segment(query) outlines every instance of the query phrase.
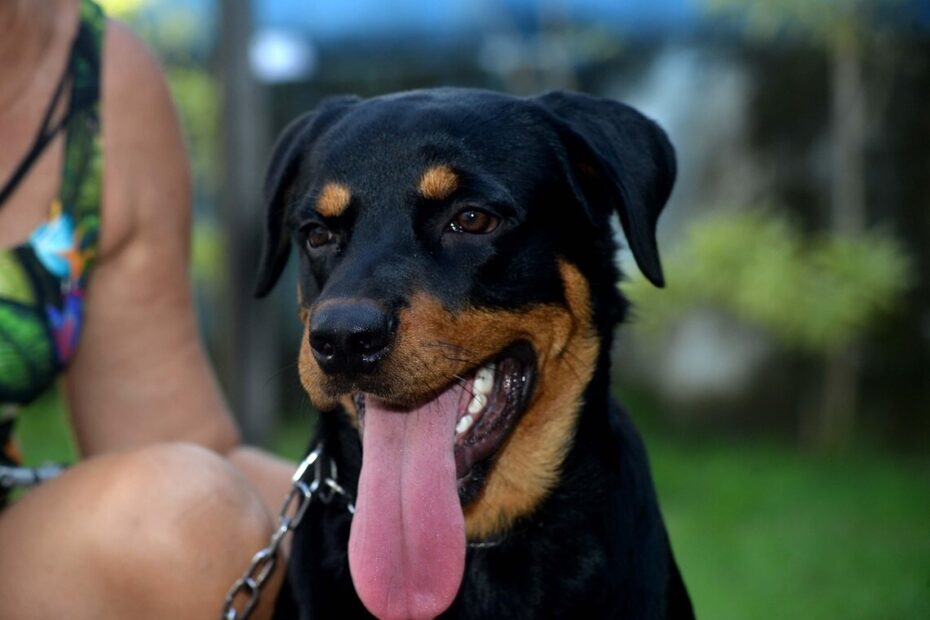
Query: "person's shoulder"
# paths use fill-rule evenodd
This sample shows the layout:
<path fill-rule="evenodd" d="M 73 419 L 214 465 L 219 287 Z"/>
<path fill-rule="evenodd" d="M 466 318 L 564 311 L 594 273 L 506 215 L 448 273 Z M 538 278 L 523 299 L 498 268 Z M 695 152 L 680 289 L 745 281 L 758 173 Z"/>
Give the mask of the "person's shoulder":
<path fill-rule="evenodd" d="M 131 30 L 126 24 L 114 19 L 108 19 L 104 43 L 103 73 L 104 85 L 104 96 L 110 95 L 137 100 L 147 96 L 167 96 L 167 91 L 162 70 L 151 50 Z"/>
<path fill-rule="evenodd" d="M 110 247 L 121 245 L 152 215 L 149 211 L 156 209 L 160 220 L 176 221 L 186 226 L 189 204 L 189 178 L 187 158 L 174 106 L 161 66 L 151 51 L 124 23 L 110 19 L 107 24 L 103 53 L 102 112 L 105 181 L 103 254 Z"/>

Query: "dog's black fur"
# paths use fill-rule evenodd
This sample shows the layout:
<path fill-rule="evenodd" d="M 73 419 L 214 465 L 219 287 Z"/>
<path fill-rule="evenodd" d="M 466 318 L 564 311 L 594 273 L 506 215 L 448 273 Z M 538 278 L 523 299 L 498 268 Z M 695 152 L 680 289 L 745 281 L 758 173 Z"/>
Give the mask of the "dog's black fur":
<path fill-rule="evenodd" d="M 591 320 L 601 343 L 591 381 L 584 387 L 580 417 L 557 483 L 529 515 L 518 518 L 493 547 L 468 548 L 465 575 L 459 594 L 442 618 L 692 618 L 691 604 L 674 559 L 656 499 L 644 447 L 626 412 L 609 395 L 609 360 L 613 328 L 626 314 L 627 304 L 618 291 L 611 214 L 618 213 L 633 254 L 646 277 L 660 287 L 663 280 L 655 239 L 656 220 L 670 193 L 675 174 L 674 151 L 659 127 L 631 108 L 617 102 L 561 92 L 525 99 L 481 91 L 440 88 L 366 100 L 332 99 L 290 125 L 278 141 L 266 183 L 268 226 L 257 294 L 266 294 L 283 270 L 292 237 L 299 250 L 301 302 L 310 317 L 321 300 L 354 296 L 376 301 L 395 318 L 416 291 L 425 291 L 453 312 L 469 307 L 515 311 L 538 304 L 566 304 L 558 260 L 574 265 L 590 285 Z M 313 503 L 294 541 L 288 576 L 302 619 L 371 618 L 355 594 L 346 557 L 351 518 L 343 502 Z M 321 413 L 317 434 L 338 468 L 340 482 L 354 495 L 361 461 L 359 433 L 339 408 Z M 421 171 L 436 162 L 452 167 L 461 181 L 454 198 L 426 205 L 415 189 Z M 501 224 L 489 235 L 449 235 L 447 224 L 465 204 L 499 216 Z M 337 218 L 321 218 L 313 209 L 322 182 L 335 178 L 351 186 L 352 202 Z M 322 251 L 305 249 L 307 230 L 320 225 L 333 232 L 336 242 Z M 485 475 L 493 475 L 493 459 L 483 465 Z"/>

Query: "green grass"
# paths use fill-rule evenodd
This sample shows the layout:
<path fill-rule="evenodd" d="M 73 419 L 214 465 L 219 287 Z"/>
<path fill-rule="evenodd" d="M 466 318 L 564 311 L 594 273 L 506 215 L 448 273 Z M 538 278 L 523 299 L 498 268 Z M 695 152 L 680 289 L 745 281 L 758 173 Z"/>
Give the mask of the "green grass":
<path fill-rule="evenodd" d="M 930 618 L 930 466 L 927 462 L 891 458 L 872 453 L 830 459 L 804 456 L 782 446 L 753 443 L 719 442 L 693 444 L 650 433 L 647 438 L 654 474 L 671 539 L 699 617 L 723 620 L 775 618 L 867 620 Z"/>
<path fill-rule="evenodd" d="M 710 441 L 674 436 L 643 422 L 642 427 L 673 546 L 700 618 L 715 620 L 793 619 L 806 620 L 907 620 L 930 617 L 930 460 L 865 451 L 830 458 L 799 454 L 793 447 L 769 442 L 728 439 Z M 44 399 L 23 413 L 17 435 L 29 462 L 73 459 L 74 448 L 55 396 Z M 313 424 L 309 414 L 274 433 L 275 451 L 293 458 L 302 453 Z"/>
<path fill-rule="evenodd" d="M 15 438 L 20 447 L 26 464 L 37 465 L 47 461 L 70 463 L 75 461 L 77 453 L 72 435 L 69 429 L 57 390 L 51 390 L 21 411 L 17 422 Z"/>

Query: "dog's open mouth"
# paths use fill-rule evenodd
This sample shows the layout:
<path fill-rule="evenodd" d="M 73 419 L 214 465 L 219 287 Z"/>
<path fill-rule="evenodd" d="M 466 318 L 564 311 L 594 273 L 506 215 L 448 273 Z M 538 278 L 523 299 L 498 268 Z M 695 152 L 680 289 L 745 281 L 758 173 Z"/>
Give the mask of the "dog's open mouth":
<path fill-rule="evenodd" d="M 463 377 L 453 377 L 449 386 L 426 402 L 413 407 L 398 407 L 369 395 L 356 397 L 362 441 L 362 466 L 349 545 L 349 561 L 356 590 L 366 607 L 378 618 L 433 618 L 447 608 L 455 597 L 463 575 L 466 542 L 462 506 L 480 485 L 475 472 L 493 460 L 529 403 L 537 364 L 531 344 L 520 342 L 510 346 Z"/>
<path fill-rule="evenodd" d="M 533 388 L 535 373 L 535 356 L 529 343 L 521 342 L 508 348 L 493 361 L 481 366 L 468 381 L 472 396 L 465 410 L 459 417 L 456 425 L 455 456 L 460 498 L 467 504 L 480 489 L 480 484 L 468 484 L 477 481 L 474 468 L 478 464 L 484 465 L 496 454 L 525 410 Z"/>
<path fill-rule="evenodd" d="M 454 452 L 459 494 L 463 505 L 471 501 L 480 490 L 484 471 L 476 472 L 476 468 L 484 470 L 509 435 L 510 431 L 525 410 L 534 386 L 535 372 L 535 356 L 532 346 L 523 340 L 508 347 L 492 359 L 464 376 L 456 377 L 454 382 L 464 389 L 456 418 Z M 364 433 L 366 395 L 357 392 L 353 397 L 358 414 L 360 433 Z"/>

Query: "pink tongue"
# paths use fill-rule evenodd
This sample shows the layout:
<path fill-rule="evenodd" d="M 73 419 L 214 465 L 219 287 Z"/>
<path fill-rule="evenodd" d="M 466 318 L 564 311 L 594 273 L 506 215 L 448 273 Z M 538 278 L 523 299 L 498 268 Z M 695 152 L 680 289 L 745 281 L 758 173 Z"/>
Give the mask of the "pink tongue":
<path fill-rule="evenodd" d="M 451 605 L 463 577 L 465 554 L 464 518 L 458 496 L 454 455 L 454 430 L 464 393 L 459 385 L 447 390 L 434 400 L 416 409 L 405 411 L 390 408 L 370 397 L 366 399 L 363 439 L 363 461 L 349 543 L 349 564 L 356 591 L 367 609 L 380 620 L 417 620 L 434 618 Z"/>

